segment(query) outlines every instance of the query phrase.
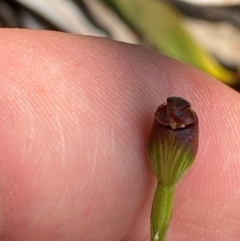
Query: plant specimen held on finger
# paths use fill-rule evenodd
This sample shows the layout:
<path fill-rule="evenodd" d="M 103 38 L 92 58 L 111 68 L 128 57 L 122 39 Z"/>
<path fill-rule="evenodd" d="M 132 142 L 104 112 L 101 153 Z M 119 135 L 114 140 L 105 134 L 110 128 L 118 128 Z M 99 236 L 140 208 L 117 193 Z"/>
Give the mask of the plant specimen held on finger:
<path fill-rule="evenodd" d="M 155 113 L 155 116 L 150 136 L 148 148 L 148 153 L 152 168 L 158 180 L 155 194 L 152 206 L 151 219 L 151 241 L 161 241 L 165 240 L 171 217 L 172 211 L 175 188 L 176 185 L 186 171 L 193 163 L 197 153 L 198 145 L 198 117 L 191 107 L 190 103 L 180 97 L 167 97 L 167 103 L 160 105 Z"/>

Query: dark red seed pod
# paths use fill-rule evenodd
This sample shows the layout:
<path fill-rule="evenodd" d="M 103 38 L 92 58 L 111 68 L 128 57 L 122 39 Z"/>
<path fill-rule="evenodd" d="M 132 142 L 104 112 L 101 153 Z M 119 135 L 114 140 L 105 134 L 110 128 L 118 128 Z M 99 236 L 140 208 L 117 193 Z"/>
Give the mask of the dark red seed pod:
<path fill-rule="evenodd" d="M 192 164 L 197 153 L 198 145 L 198 138 L 199 134 L 198 127 L 198 117 L 191 107 L 190 103 L 180 97 L 171 97 L 167 99 L 167 103 L 160 105 L 157 109 L 149 141 L 148 153 L 150 158 L 151 164 L 158 180 L 163 185 L 174 185 L 179 181 L 185 172 Z"/>

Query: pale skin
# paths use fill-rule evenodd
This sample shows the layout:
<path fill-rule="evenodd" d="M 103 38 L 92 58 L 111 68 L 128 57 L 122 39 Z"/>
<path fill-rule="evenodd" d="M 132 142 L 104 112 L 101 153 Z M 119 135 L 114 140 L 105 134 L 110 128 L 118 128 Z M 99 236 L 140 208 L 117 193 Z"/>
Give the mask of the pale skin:
<path fill-rule="evenodd" d="M 189 101 L 199 117 L 200 131 L 200 140 L 199 151 L 194 164 L 177 188 L 172 220 L 167 241 L 179 241 L 206 240 L 211 241 L 240 240 L 240 147 L 240 95 L 216 80 L 197 70 L 145 48 L 97 38 L 43 31 L 34 31 L 1 29 L 0 40 L 0 85 L 0 240 L 9 241 L 149 241 L 150 210 L 156 182 L 148 161 L 146 151 L 148 137 L 156 108 L 170 96 L 180 96 Z"/>

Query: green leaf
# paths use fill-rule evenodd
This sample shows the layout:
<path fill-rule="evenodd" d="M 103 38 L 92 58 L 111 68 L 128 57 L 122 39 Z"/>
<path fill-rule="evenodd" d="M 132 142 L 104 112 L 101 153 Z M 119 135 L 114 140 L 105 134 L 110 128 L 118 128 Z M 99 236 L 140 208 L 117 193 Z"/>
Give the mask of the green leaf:
<path fill-rule="evenodd" d="M 133 27 L 141 34 L 149 39 L 156 49 L 167 55 L 182 61 L 198 68 L 204 71 L 227 84 L 232 84 L 236 83 L 236 78 L 234 73 L 223 68 L 213 57 L 200 47 L 200 46 L 188 33 L 181 25 L 181 18 L 179 13 L 175 9 L 165 2 L 160 0 L 104 0 L 110 5 Z"/>

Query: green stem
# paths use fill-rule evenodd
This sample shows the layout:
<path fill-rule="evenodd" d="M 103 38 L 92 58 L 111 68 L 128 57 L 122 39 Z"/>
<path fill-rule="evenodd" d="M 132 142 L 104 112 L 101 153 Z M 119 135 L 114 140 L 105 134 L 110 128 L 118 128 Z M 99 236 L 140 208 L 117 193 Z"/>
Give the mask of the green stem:
<path fill-rule="evenodd" d="M 170 221 L 172 213 L 173 202 L 174 196 L 175 186 L 164 186 L 159 183 L 158 183 L 153 202 L 151 217 L 151 241 L 163 241 L 165 240 Z"/>

